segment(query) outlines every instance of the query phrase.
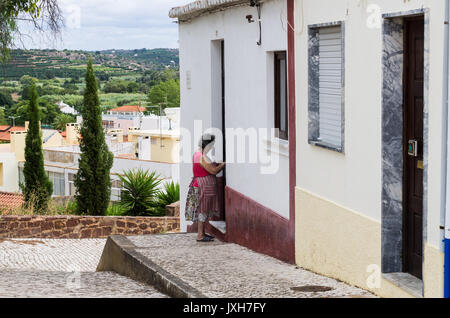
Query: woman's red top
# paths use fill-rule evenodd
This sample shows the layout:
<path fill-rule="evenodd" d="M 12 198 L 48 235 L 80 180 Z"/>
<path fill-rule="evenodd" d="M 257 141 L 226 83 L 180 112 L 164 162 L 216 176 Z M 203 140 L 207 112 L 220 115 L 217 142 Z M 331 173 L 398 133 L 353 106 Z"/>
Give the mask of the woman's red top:
<path fill-rule="evenodd" d="M 194 177 L 204 177 L 210 175 L 210 173 L 204 169 L 202 165 L 201 166 L 202 152 L 197 151 L 199 152 L 195 152 L 193 156 L 193 173 Z M 193 185 L 195 187 L 199 187 L 197 180 L 195 178 Z"/>

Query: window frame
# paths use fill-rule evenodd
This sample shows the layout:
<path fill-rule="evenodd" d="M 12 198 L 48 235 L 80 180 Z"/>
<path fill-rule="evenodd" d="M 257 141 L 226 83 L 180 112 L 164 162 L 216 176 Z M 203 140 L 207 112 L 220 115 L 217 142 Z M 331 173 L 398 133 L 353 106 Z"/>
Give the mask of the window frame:
<path fill-rule="evenodd" d="M 274 54 L 274 127 L 277 131 L 276 137 L 283 140 L 288 141 L 289 139 L 289 118 L 288 95 L 288 85 L 287 62 L 287 51 L 275 51 Z M 286 130 L 281 130 L 281 97 L 280 80 L 281 70 L 279 61 L 285 60 L 285 65 L 284 69 L 286 78 L 285 79 L 285 114 Z"/>
<path fill-rule="evenodd" d="M 309 41 L 308 56 L 308 84 L 309 88 L 308 93 L 308 114 L 309 118 L 308 137 L 308 143 L 311 145 L 316 146 L 340 153 L 345 155 L 345 51 L 345 22 L 341 21 L 326 23 L 309 25 L 308 28 Z M 319 87 L 320 54 L 319 31 L 324 28 L 330 28 L 333 27 L 341 27 L 341 48 L 342 52 L 341 57 L 341 109 L 341 144 L 337 145 L 324 142 L 320 138 L 320 102 L 319 98 L 320 94 Z"/>

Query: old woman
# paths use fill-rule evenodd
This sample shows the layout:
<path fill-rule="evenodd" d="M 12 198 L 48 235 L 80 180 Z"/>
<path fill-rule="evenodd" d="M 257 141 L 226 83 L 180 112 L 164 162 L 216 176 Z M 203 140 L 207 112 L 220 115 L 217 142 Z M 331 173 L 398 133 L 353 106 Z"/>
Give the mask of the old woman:
<path fill-rule="evenodd" d="M 225 167 L 225 163 L 215 163 L 210 160 L 207 155 L 213 148 L 215 143 L 215 135 L 204 134 L 199 142 L 199 149 L 193 154 L 193 179 L 189 187 L 185 212 L 187 221 L 198 222 L 197 242 L 211 242 L 215 238 L 205 233 L 205 225 L 213 216 L 217 215 L 218 211 L 217 186 L 216 175 L 220 173 Z"/>

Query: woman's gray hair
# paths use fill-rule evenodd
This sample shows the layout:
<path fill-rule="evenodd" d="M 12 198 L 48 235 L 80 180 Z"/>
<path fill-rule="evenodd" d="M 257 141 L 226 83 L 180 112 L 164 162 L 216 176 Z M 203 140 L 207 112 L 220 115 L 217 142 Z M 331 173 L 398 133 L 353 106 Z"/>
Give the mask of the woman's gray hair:
<path fill-rule="evenodd" d="M 204 134 L 199 142 L 199 147 L 203 148 L 201 149 L 203 150 L 210 144 L 214 142 L 215 142 L 215 135 L 209 134 Z"/>

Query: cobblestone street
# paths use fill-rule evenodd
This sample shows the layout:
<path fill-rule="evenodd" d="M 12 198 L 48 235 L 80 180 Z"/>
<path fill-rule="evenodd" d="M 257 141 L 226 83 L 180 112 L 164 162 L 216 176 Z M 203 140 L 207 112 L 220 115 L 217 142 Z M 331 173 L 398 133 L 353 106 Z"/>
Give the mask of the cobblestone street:
<path fill-rule="evenodd" d="M 136 251 L 147 257 L 170 273 L 178 277 L 208 297 L 218 297 L 233 298 L 237 297 L 254 298 L 371 298 L 376 296 L 366 291 L 330 278 L 325 277 L 283 262 L 268 256 L 257 253 L 239 245 L 223 243 L 218 241 L 211 243 L 196 243 L 196 234 L 172 234 L 167 235 L 133 236 L 128 238 L 136 247 Z M 307 292 L 301 288 L 312 289 Z M 320 291 L 323 287 L 326 291 Z"/>
<path fill-rule="evenodd" d="M 126 298 L 130 297 L 137 298 L 147 297 L 154 298 L 167 297 L 148 286 L 111 272 L 95 272 L 99 260 L 106 240 L 102 239 L 68 240 L 28 239 L 30 240 L 0 240 L 0 297 L 117 297 Z"/>

